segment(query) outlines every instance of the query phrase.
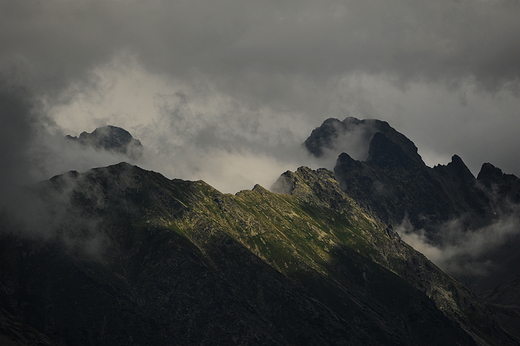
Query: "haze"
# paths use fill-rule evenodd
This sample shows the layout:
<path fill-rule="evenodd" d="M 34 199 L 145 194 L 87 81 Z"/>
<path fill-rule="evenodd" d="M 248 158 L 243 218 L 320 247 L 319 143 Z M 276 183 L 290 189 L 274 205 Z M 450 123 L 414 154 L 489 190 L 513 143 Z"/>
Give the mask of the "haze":
<path fill-rule="evenodd" d="M 148 157 L 139 165 L 159 171 L 171 178 L 203 179 L 224 192 L 236 192 L 259 183 L 267 187 L 284 171 L 303 164 L 315 167 L 331 163 L 311 162 L 299 147 L 312 130 L 329 117 L 375 118 L 384 120 L 413 140 L 428 165 L 447 162 L 456 152 L 476 175 L 482 163 L 490 162 L 506 171 L 520 176 L 520 137 L 517 132 L 520 127 L 520 2 L 475 0 L 422 2 L 401 0 L 325 1 L 146 1 L 18 1 L 0 0 L 0 92 L 2 152 L 1 185 L 5 192 L 14 183 L 45 179 L 71 169 L 82 170 L 124 160 L 95 152 L 79 154 L 59 142 L 65 134 L 76 135 L 109 124 L 126 128 L 147 147 Z"/>

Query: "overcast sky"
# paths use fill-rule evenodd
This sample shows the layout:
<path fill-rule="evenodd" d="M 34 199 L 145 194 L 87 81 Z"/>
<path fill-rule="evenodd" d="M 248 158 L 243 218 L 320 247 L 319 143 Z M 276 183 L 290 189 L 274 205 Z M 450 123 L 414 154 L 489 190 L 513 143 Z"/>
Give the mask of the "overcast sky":
<path fill-rule="evenodd" d="M 235 192 L 259 183 L 267 187 L 285 170 L 309 163 L 297 149 L 311 131 L 329 117 L 377 118 L 386 121 L 413 140 L 427 164 L 447 163 L 453 154 L 459 154 L 476 176 L 482 163 L 491 162 L 508 173 L 520 174 L 520 0 L 449 0 L 257 1 L 235 0 L 201 1 L 66 0 L 26 1 L 0 0 L 0 118 L 2 188 L 27 175 L 40 180 L 69 169 L 83 170 L 119 159 L 90 153 L 77 155 L 57 141 L 65 134 L 76 135 L 109 124 L 126 128 L 148 148 L 150 155 L 142 165 L 173 178 L 203 179 L 225 192 Z"/>

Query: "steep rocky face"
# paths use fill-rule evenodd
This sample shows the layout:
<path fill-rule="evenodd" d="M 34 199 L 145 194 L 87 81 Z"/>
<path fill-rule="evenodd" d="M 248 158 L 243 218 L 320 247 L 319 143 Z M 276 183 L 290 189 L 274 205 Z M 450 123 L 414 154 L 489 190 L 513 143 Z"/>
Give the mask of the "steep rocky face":
<path fill-rule="evenodd" d="M 139 158 L 142 154 L 143 147 L 140 141 L 136 139 L 127 131 L 119 127 L 109 125 L 102 127 L 96 128 L 92 133 L 82 132 L 79 137 L 73 137 L 67 134 L 66 139 L 79 143 L 84 146 L 88 146 L 118 153 L 125 155 L 133 159 Z"/>
<path fill-rule="evenodd" d="M 474 295 L 456 281 L 445 274 L 423 256 L 404 243 L 397 234 L 387 228 L 384 232 L 365 234 L 365 240 L 370 244 L 368 248 L 375 251 L 370 254 L 371 259 L 400 276 L 434 300 L 439 308 L 446 314 L 466 325 L 477 324 L 481 326 L 476 329 L 482 328 L 487 322 L 476 316 L 485 315 L 490 315 L 496 311 L 494 307 L 490 310 L 476 299 Z M 338 209 L 338 206 L 344 206 L 346 201 L 350 201 L 355 205 L 350 197 L 341 189 L 332 172 L 322 169 L 315 173 L 307 168 L 301 168 L 295 173 L 285 172 L 272 188 L 289 193 L 311 201 L 317 205 L 329 205 L 329 208 Z M 501 329 L 497 324 L 493 326 L 489 325 L 483 329 L 494 330 Z M 319 202 L 315 201 L 316 196 L 321 196 Z"/>
<path fill-rule="evenodd" d="M 387 122 L 374 119 L 366 119 L 362 120 L 352 117 L 348 117 L 342 121 L 332 118 L 327 119 L 321 126 L 313 130 L 310 136 L 305 140 L 304 145 L 311 154 L 319 158 L 329 152 L 335 153 L 336 156 L 345 150 L 345 146 L 356 152 L 358 159 L 365 160 L 368 154 L 368 145 L 376 133 L 382 133 L 394 143 L 400 147 L 403 152 L 418 164 L 422 163 L 422 158 L 418 155 L 416 146 L 410 140 L 390 126 Z"/>
<path fill-rule="evenodd" d="M 520 331 L 518 327 L 520 324 L 520 275 L 517 274 L 514 278 L 508 281 L 504 282 L 498 286 L 486 296 L 486 299 L 489 303 L 490 308 L 492 309 L 496 317 L 497 322 L 506 327 L 515 338 L 520 339 Z"/>
<path fill-rule="evenodd" d="M 513 296 L 520 301 L 520 291 L 515 283 L 520 275 L 520 253 L 518 249 L 520 242 L 520 232 L 516 231 L 509 234 L 506 241 L 498 246 L 493 251 L 486 254 L 486 259 L 495 264 L 493 270 L 489 272 L 486 276 L 475 279 L 472 286 L 480 293 L 486 295 L 494 305 L 499 304 L 495 299 L 490 298 L 494 296 Z M 504 229 L 520 230 L 520 179 L 511 174 L 505 174 L 498 168 L 489 163 L 484 163 L 477 177 L 478 183 L 482 185 L 484 190 L 490 201 L 491 209 L 494 215 L 499 218 L 500 222 Z M 512 306 L 518 312 L 520 303 Z M 512 292 L 506 292 L 509 288 Z"/>
<path fill-rule="evenodd" d="M 503 204 L 508 202 L 511 203 L 520 203 L 520 179 L 514 175 L 502 173 L 502 170 L 489 163 L 484 163 L 477 177 L 477 179 L 487 190 L 491 192 L 490 194 L 495 202 Z"/>
<path fill-rule="evenodd" d="M 366 214 L 341 188 L 331 171 L 303 169 L 283 174 L 277 185 L 288 194 L 271 193 L 260 186 L 234 195 L 222 194 L 203 182 L 169 180 L 158 174 L 125 164 L 80 173 L 72 172 L 39 184 L 35 189 L 55 219 L 53 235 L 47 234 L 47 241 L 28 239 L 3 223 L 0 247 L 0 307 L 61 344 L 233 344 L 300 345 L 304 344 L 351 345 L 517 344 L 489 316 L 487 312 L 469 292 L 404 243 L 383 224 Z"/>
<path fill-rule="evenodd" d="M 346 153 L 341 154 L 338 158 L 334 171 L 344 191 L 384 221 L 398 227 L 406 218 L 415 228 L 428 230 L 433 239 L 435 229 L 445 222 L 463 217 L 477 226 L 482 224 L 486 218 L 490 217 L 491 211 L 486 209 L 489 204 L 488 198 L 476 185 L 476 180 L 458 156 L 454 156 L 451 163 L 446 166 L 437 166 L 432 169 L 408 156 L 399 146 L 392 142 L 382 133 L 377 133 L 370 144 L 368 161 L 355 161 Z"/>
<path fill-rule="evenodd" d="M 324 150 L 343 151 L 338 157 L 334 171 L 344 191 L 382 220 L 394 226 L 400 225 L 406 218 L 415 229 L 424 229 L 429 232 L 431 239 L 435 241 L 435 230 L 442 224 L 451 220 L 464 218 L 467 227 L 479 227 L 490 221 L 495 215 L 488 191 L 482 187 L 492 184 L 487 180 L 481 185 L 459 157 L 455 154 L 448 165 L 441 165 L 431 168 L 425 165 L 412 142 L 385 122 L 377 120 L 360 120 L 353 118 L 347 118 L 341 122 L 336 119 L 327 119 L 320 128 L 315 129 L 304 143 L 310 153 L 316 156 L 322 155 Z M 348 140 L 338 141 L 341 136 L 358 138 L 358 133 L 363 133 L 362 137 L 366 140 L 367 155 L 365 159 L 355 160 L 348 152 L 351 147 Z"/>
<path fill-rule="evenodd" d="M 367 121 L 347 118 L 344 122 L 329 119 L 312 133 L 305 143 L 311 155 L 320 155 L 320 150 L 345 151 L 339 155 L 334 171 L 343 191 L 376 217 L 394 227 L 407 228 L 409 232 L 423 236 L 426 242 L 442 248 L 470 246 L 454 242 L 463 239 L 471 239 L 471 234 L 475 234 L 473 239 L 484 238 L 491 244 L 498 237 L 504 238 L 493 247 L 480 245 L 479 254 L 463 253 L 462 257 L 454 257 L 454 261 L 466 262 L 465 256 L 471 255 L 471 261 L 489 263 L 492 269 L 479 276 L 474 274 L 458 273 L 475 292 L 484 295 L 501 283 L 511 282 L 520 272 L 520 256 L 517 251 L 520 238 L 518 230 L 520 210 L 520 179 L 511 174 L 505 174 L 499 169 L 488 163 L 484 164 L 476 179 L 459 156 L 454 155 L 450 163 L 431 168 L 426 166 L 418 154 L 415 146 L 387 124 L 374 120 L 368 121 L 371 126 L 371 141 L 366 143 L 368 155 L 364 159 L 356 160 L 347 152 L 351 148 L 349 140 L 336 141 L 343 128 L 351 128 L 346 123 L 366 127 Z M 355 132 L 346 130 L 343 135 L 357 138 Z"/>
<path fill-rule="evenodd" d="M 493 213 L 488 195 L 484 190 L 480 188 L 475 178 L 459 156 L 454 155 L 451 162 L 446 165 L 438 165 L 433 168 L 433 174 L 441 183 L 451 201 L 453 202 L 454 208 L 461 211 L 460 213 L 471 213 L 474 219 L 485 219 L 490 217 Z"/>

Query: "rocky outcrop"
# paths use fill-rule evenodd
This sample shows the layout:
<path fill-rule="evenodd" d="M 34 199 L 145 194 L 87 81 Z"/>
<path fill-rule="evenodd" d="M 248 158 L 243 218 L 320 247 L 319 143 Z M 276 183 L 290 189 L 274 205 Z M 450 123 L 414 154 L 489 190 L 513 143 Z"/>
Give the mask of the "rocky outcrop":
<path fill-rule="evenodd" d="M 76 142 L 83 146 L 96 148 L 96 149 L 109 151 L 125 155 L 134 160 L 140 158 L 142 155 L 143 147 L 140 141 L 136 139 L 127 131 L 119 127 L 109 125 L 101 127 L 95 129 L 92 133 L 82 132 L 79 137 L 67 135 L 65 138 L 71 141 Z"/>
<path fill-rule="evenodd" d="M 365 160 L 368 154 L 368 145 L 376 133 L 382 133 L 392 142 L 399 146 L 404 153 L 418 164 L 422 163 L 422 159 L 418 154 L 417 149 L 413 142 L 390 126 L 387 122 L 374 119 L 368 119 L 362 120 L 352 117 L 348 117 L 342 121 L 332 118 L 327 119 L 321 126 L 313 130 L 310 136 L 305 140 L 304 145 L 310 154 L 319 157 L 324 156 L 328 150 L 336 155 L 346 151 L 347 147 L 357 152 L 361 160 Z"/>
<path fill-rule="evenodd" d="M 416 229 L 425 229 L 430 236 L 431 240 L 435 242 L 435 230 L 446 221 L 464 219 L 463 223 L 469 228 L 478 228 L 492 221 L 496 214 L 496 195 L 503 199 L 507 195 L 510 200 L 520 200 L 518 177 L 505 175 L 488 164 L 483 165 L 483 170 L 477 180 L 458 155 L 454 155 L 448 165 L 439 165 L 432 168 L 426 166 L 413 143 L 385 122 L 377 120 L 360 120 L 349 117 L 342 121 L 335 119 L 328 119 L 319 128 L 315 129 L 304 143 L 310 154 L 320 157 L 325 151 L 342 152 L 338 157 L 334 171 L 344 191 L 382 220 L 394 226 L 400 225 L 406 219 Z M 354 151 L 359 151 L 359 145 L 365 145 L 367 154 L 364 159 L 356 160 L 348 152 L 353 142 L 357 142 Z M 341 137 L 352 137 L 354 140 L 337 140 Z"/>
<path fill-rule="evenodd" d="M 390 229 L 386 228 L 384 231 L 365 233 L 363 238 L 369 244 L 368 248 L 374 251 L 369 254 L 371 259 L 395 273 L 431 298 L 444 313 L 467 327 L 473 325 L 470 329 L 477 330 L 483 328 L 489 330 L 501 329 L 498 323 L 486 321 L 477 315 L 490 315 L 494 308 L 489 308 L 467 289 L 455 280 L 444 273 L 422 255 L 407 245 Z M 310 201 L 315 205 L 327 205 L 333 209 L 345 211 L 354 208 L 359 208 L 355 202 L 339 188 L 339 184 L 330 171 L 323 169 L 316 171 L 303 167 L 296 172 L 285 172 L 274 185 L 273 189 L 283 188 L 284 193 L 293 194 Z M 506 339 L 502 342 L 514 342 Z M 374 222 L 378 222 L 376 218 Z"/>
<path fill-rule="evenodd" d="M 487 190 L 494 201 L 500 204 L 509 203 L 513 203 L 517 204 L 520 203 L 520 179 L 514 175 L 503 173 L 502 170 L 489 163 L 484 163 L 477 177 L 477 179 Z"/>
<path fill-rule="evenodd" d="M 384 221 L 398 227 L 406 218 L 416 229 L 426 229 L 433 238 L 435 230 L 443 223 L 455 219 L 464 218 L 476 225 L 483 224 L 487 218 L 491 217 L 492 212 L 489 208 L 489 200 L 485 193 L 477 186 L 477 181 L 458 156 L 454 156 L 451 163 L 446 166 L 437 166 L 432 169 L 411 157 L 398 145 L 390 140 L 382 133 L 376 133 L 370 143 L 369 156 L 366 161 L 355 161 L 346 153 L 341 154 L 338 158 L 334 171 L 343 189 L 353 198 Z"/>

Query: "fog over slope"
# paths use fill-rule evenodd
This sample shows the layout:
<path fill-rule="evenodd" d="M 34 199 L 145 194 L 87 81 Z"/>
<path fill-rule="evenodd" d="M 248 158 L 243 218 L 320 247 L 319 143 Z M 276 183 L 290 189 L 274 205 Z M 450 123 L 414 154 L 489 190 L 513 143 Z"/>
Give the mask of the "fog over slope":
<path fill-rule="evenodd" d="M 21 182 L 44 179 L 71 169 L 83 170 L 123 160 L 97 151 L 79 153 L 60 142 L 66 134 L 75 136 L 107 124 L 123 127 L 142 142 L 149 155 L 138 164 L 175 178 L 203 179 L 224 192 L 235 192 L 258 183 L 268 187 L 281 172 L 304 164 L 315 167 L 326 166 L 327 162 L 310 162 L 299 146 L 312 130 L 329 117 L 377 118 L 387 121 L 415 142 L 427 164 L 446 163 L 454 152 L 461 156 L 475 175 L 483 162 L 491 162 L 506 172 L 520 175 L 520 163 L 517 157 L 520 146 L 519 129 L 520 25 L 520 2 L 507 0 L 491 1 L 473 0 L 420 3 L 405 0 L 387 1 L 295 1 L 258 3 L 250 1 L 115 1 L 88 0 L 40 2 L 0 0 L 0 95 L 2 143 L 2 189 Z"/>

